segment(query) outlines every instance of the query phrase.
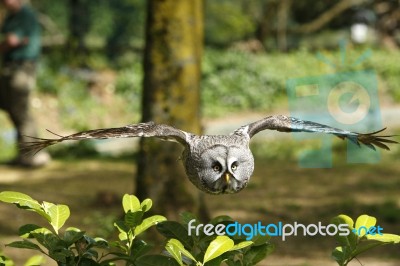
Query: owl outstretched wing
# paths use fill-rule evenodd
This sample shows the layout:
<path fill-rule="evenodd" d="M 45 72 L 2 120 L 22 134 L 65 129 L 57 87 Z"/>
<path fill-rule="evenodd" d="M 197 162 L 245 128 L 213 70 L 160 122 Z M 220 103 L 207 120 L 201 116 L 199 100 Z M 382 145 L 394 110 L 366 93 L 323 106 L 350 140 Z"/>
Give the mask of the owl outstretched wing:
<path fill-rule="evenodd" d="M 378 131 L 364 134 L 339 129 L 310 121 L 302 120 L 296 118 L 279 115 L 275 116 L 269 116 L 257 121 L 241 127 L 232 134 L 245 134 L 250 138 L 259 132 L 265 130 L 275 130 L 283 132 L 300 132 L 323 133 L 335 135 L 342 139 L 348 139 L 358 145 L 363 144 L 370 148 L 376 150 L 375 146 L 383 149 L 390 150 L 386 144 L 394 144 L 399 142 L 389 139 L 396 135 L 376 135 L 387 128 Z"/>
<path fill-rule="evenodd" d="M 50 132 L 60 137 L 56 139 L 34 138 L 34 141 L 25 143 L 24 148 L 29 151 L 36 153 L 41 150 L 51 145 L 61 142 L 69 140 L 101 139 L 118 138 L 143 137 L 156 137 L 165 140 L 178 142 L 184 145 L 186 145 L 191 134 L 186 132 L 164 124 L 157 124 L 153 122 L 147 122 L 145 123 L 133 124 L 122 127 L 98 129 L 85 131 L 66 136 L 61 136 L 52 132 Z"/>

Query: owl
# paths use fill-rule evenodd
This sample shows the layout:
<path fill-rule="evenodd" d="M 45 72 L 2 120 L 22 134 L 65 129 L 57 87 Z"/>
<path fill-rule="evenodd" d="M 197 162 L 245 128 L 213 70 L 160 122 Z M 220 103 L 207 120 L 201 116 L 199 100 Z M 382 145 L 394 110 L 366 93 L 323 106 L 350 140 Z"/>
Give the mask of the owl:
<path fill-rule="evenodd" d="M 57 139 L 49 139 L 37 138 L 33 141 L 26 144 L 29 150 L 37 152 L 46 147 L 67 140 L 103 139 L 114 138 L 145 137 L 155 137 L 163 140 L 179 142 L 183 147 L 182 160 L 188 178 L 198 189 L 211 194 L 230 194 L 239 192 L 247 186 L 254 169 L 254 159 L 248 144 L 252 137 L 259 132 L 265 130 L 276 130 L 282 132 L 304 132 L 333 134 L 342 139 L 348 139 L 358 145 L 362 144 L 375 150 L 375 146 L 389 151 L 388 143 L 393 144 L 399 142 L 389 139 L 395 135 L 386 135 L 382 136 L 376 135 L 385 129 L 364 134 L 343 130 L 314 122 L 281 115 L 273 115 L 240 127 L 229 135 L 196 135 L 168 125 L 151 122 L 127 125 L 123 127 L 99 129 L 80 132 L 67 136 L 61 136 Z"/>

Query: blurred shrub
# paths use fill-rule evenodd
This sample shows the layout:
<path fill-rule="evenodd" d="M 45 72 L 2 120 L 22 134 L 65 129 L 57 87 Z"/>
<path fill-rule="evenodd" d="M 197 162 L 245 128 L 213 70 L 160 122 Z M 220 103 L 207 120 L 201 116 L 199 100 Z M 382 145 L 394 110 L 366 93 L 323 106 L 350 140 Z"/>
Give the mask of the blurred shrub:
<path fill-rule="evenodd" d="M 400 66 L 399 61 L 400 55 L 400 51 L 375 50 L 374 50 L 372 56 L 368 62 L 368 64 L 371 68 L 375 70 L 381 79 L 380 82 L 381 82 L 380 86 L 383 85 L 383 89 L 389 93 L 393 98 L 396 102 L 400 102 Z"/>
<path fill-rule="evenodd" d="M 212 45 L 227 46 L 236 41 L 241 40 L 251 35 L 254 31 L 256 26 L 253 17 L 244 13 L 243 9 L 240 4 L 230 1 L 225 0 L 221 1 L 217 1 L 207 0 L 205 6 L 205 17 L 207 18 L 205 21 L 205 37 L 206 43 Z"/>
<path fill-rule="evenodd" d="M 300 77 L 310 75 L 315 75 L 319 73 L 319 61 L 312 54 L 302 51 L 285 55 L 279 54 L 254 54 L 229 50 L 221 50 L 207 49 L 204 56 L 203 63 L 202 97 L 203 105 L 203 113 L 207 116 L 214 116 L 223 114 L 228 112 L 248 110 L 251 111 L 267 111 L 280 104 L 286 95 L 286 82 L 288 78 Z"/>
<path fill-rule="evenodd" d="M 339 51 L 323 51 L 322 55 L 338 68 L 327 65 L 317 58 L 316 53 L 305 50 L 300 50 L 285 54 L 275 53 L 261 53 L 255 54 L 233 50 L 222 50 L 206 48 L 204 53 L 202 69 L 203 74 L 201 87 L 202 101 L 202 111 L 205 116 L 217 116 L 232 112 L 252 111 L 267 112 L 273 108 L 281 108 L 286 106 L 287 102 L 286 83 L 288 79 L 293 78 L 324 75 L 344 71 L 356 71 L 362 69 L 371 69 L 377 72 L 380 79 L 379 86 L 386 91 L 395 101 L 400 101 L 400 71 L 400 66 L 396 59 L 400 56 L 399 52 L 392 52 L 377 50 L 362 63 L 356 66 L 350 66 L 363 54 L 363 50 L 354 49 L 349 51 L 346 56 L 345 65 L 341 65 L 341 59 Z M 96 115 L 95 120 L 107 111 L 101 111 L 102 106 L 87 92 L 85 81 L 76 77 L 65 67 L 57 54 L 51 54 L 43 59 L 40 65 L 38 79 L 39 89 L 43 92 L 56 94 L 63 99 L 61 109 L 69 118 L 76 122 L 66 122 L 82 128 L 87 124 L 88 113 Z M 123 108 L 126 113 L 139 113 L 143 74 L 141 56 L 132 52 L 126 52 L 112 63 L 116 67 L 115 94 L 122 98 L 125 105 Z M 99 53 L 91 55 L 88 61 L 95 69 L 106 69 L 109 64 L 105 56 Z"/>

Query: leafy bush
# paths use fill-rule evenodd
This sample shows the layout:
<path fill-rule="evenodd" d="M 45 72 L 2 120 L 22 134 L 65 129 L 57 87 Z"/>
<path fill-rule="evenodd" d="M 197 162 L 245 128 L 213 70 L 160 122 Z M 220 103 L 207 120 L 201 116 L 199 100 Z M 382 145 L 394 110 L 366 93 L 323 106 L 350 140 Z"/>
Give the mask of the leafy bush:
<path fill-rule="evenodd" d="M 141 202 L 133 195 L 125 194 L 122 200 L 122 205 L 124 212 L 123 220 L 115 222 L 114 227 L 119 231 L 118 240 L 111 242 L 99 237 L 90 237 L 83 231 L 77 228 L 70 227 L 65 229 L 63 233 L 59 232 L 71 214 L 67 205 L 59 205 L 44 201 L 40 203 L 29 196 L 20 192 L 5 191 L 0 193 L 0 201 L 14 204 L 19 208 L 35 212 L 46 220 L 50 225 L 50 229 L 33 224 L 26 224 L 19 228 L 19 236 L 23 239 L 6 245 L 10 247 L 35 250 L 54 260 L 60 265 L 66 266 L 73 265 L 113 265 L 117 261 L 125 261 L 127 265 L 144 265 L 148 266 L 171 265 L 183 265 L 210 266 L 219 265 L 223 262 L 230 266 L 246 266 L 255 265 L 273 251 L 274 246 L 268 242 L 271 237 L 256 234 L 252 241 L 244 241 L 245 236 L 235 236 L 231 238 L 225 235 L 213 236 L 200 231 L 198 235 L 192 235 L 188 233 L 189 224 L 195 221 L 195 226 L 199 224 L 197 218 L 191 213 L 182 213 L 181 222 L 169 221 L 161 215 L 154 215 L 144 218 L 152 206 L 152 202 L 149 198 Z M 400 244 L 400 236 L 391 234 L 383 234 L 376 230 L 376 218 L 366 215 L 361 215 L 355 222 L 349 217 L 345 215 L 340 215 L 332 219 L 332 223 L 337 225 L 346 224 L 350 232 L 347 236 L 337 233 L 335 237 L 339 245 L 332 251 L 332 258 L 341 266 L 346 266 L 351 260 L 373 248 L 388 244 Z M 160 254 L 148 254 L 152 246 L 137 237 L 155 225 L 160 234 L 167 239 L 164 252 Z M 219 224 L 228 224 L 233 222 L 232 218 L 225 216 L 219 216 L 208 222 L 215 227 Z M 24 265 L 42 265 L 45 261 L 43 256 L 34 256 Z M 0 253 L 0 265 L 10 266 L 14 265 L 11 259 Z"/>
<path fill-rule="evenodd" d="M 332 253 L 332 258 L 337 262 L 339 266 L 346 266 L 348 263 L 359 255 L 368 251 L 373 248 L 388 244 L 400 244 L 400 236 L 392 234 L 380 234 L 375 231 L 376 219 L 377 218 L 366 215 L 362 215 L 358 217 L 355 223 L 351 218 L 346 215 L 339 215 L 332 220 L 332 223 L 339 225 L 340 224 L 347 224 L 350 230 L 350 234 L 347 236 L 342 236 L 336 235 L 336 239 L 340 246 L 335 248 Z"/>
<path fill-rule="evenodd" d="M 160 215 L 154 215 L 144 218 L 146 213 L 152 208 L 152 202 L 149 198 L 141 202 L 133 195 L 124 195 L 122 202 L 124 213 L 123 220 L 113 223 L 119 233 L 117 241 L 110 242 L 100 237 L 90 237 L 82 230 L 72 227 L 66 228 L 62 234 L 61 229 L 70 216 L 69 206 L 45 202 L 40 203 L 29 196 L 20 192 L 5 191 L 0 193 L 0 201 L 14 204 L 19 208 L 34 212 L 41 216 L 50 224 L 50 228 L 43 227 L 33 224 L 26 224 L 19 228 L 19 235 L 23 240 L 12 242 L 6 246 L 17 248 L 36 250 L 55 261 L 60 265 L 66 266 L 73 265 L 113 265 L 117 261 L 125 261 L 127 265 L 144 265 L 148 266 L 171 265 L 203 265 L 208 266 L 219 265 L 224 261 L 229 265 L 255 265 L 270 253 L 274 247 L 268 241 L 270 237 L 261 237 L 251 241 L 244 241 L 242 237 L 236 237 L 232 239 L 226 236 L 209 236 L 203 233 L 196 236 L 189 236 L 187 229 L 187 223 L 193 219 L 198 220 L 195 216 L 189 213 L 182 213 L 182 223 L 171 221 Z M 168 239 L 163 254 L 148 254 L 153 247 L 137 237 L 156 224 L 157 231 Z M 231 221 L 231 217 L 221 216 L 210 221 L 211 224 L 227 223 Z M 12 259 L 0 254 L 0 265 L 13 266 Z M 34 265 L 40 265 L 44 262 L 43 257 L 34 257 L 29 260 L 34 261 Z"/>

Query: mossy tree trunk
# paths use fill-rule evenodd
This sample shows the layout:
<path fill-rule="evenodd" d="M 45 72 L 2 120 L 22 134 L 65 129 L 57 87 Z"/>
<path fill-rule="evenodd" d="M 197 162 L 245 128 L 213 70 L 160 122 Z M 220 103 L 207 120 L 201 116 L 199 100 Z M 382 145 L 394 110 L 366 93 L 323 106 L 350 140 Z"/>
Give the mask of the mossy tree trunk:
<path fill-rule="evenodd" d="M 144 56 L 144 72 L 142 110 L 142 122 L 152 121 L 171 125 L 189 132 L 200 133 L 201 129 L 200 120 L 200 90 L 201 60 L 203 40 L 203 33 L 202 0 L 148 0 L 147 5 L 146 45 Z M 149 197 L 154 201 L 154 210 L 171 218 L 176 218 L 177 214 L 184 210 L 199 212 L 199 193 L 190 183 L 185 175 L 183 165 L 179 159 L 183 149 L 180 144 L 152 139 L 142 139 L 140 147 L 137 179 L 136 180 L 136 195 L 142 199 Z"/>

